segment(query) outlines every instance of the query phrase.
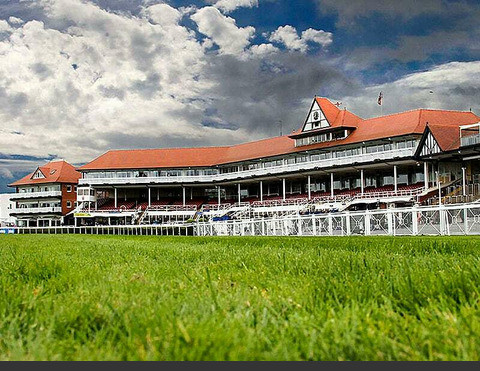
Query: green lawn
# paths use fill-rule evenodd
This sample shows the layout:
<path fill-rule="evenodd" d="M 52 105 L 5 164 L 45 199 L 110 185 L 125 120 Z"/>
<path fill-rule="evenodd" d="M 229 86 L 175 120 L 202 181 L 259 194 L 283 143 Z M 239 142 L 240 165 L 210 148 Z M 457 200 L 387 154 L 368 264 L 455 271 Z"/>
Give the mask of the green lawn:
<path fill-rule="evenodd" d="M 228 237 L 222 238 L 50 235 L 20 236 L 0 235 L 0 360 L 480 360 L 480 237 L 368 237 L 284 238 Z"/>

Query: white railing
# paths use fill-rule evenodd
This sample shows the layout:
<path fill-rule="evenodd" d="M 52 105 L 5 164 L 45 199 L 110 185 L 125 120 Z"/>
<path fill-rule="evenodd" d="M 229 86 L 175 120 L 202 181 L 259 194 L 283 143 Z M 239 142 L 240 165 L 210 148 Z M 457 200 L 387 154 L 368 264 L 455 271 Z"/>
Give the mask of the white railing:
<path fill-rule="evenodd" d="M 473 145 L 480 144 L 480 134 L 475 134 L 477 135 L 472 135 L 464 137 L 461 138 L 461 146 L 468 146 Z"/>
<path fill-rule="evenodd" d="M 410 190 L 385 191 L 379 192 L 369 192 L 362 194 L 361 193 L 357 194 L 352 198 L 356 199 L 363 199 L 393 197 L 410 196 L 414 196 L 419 195 L 425 191 L 425 187 L 421 187 Z"/>
<path fill-rule="evenodd" d="M 59 207 L 38 207 L 36 208 L 32 207 L 30 208 L 17 208 L 12 211 L 11 214 L 34 214 L 57 213 L 61 213 L 63 208 Z"/>
<path fill-rule="evenodd" d="M 349 195 L 338 195 L 336 196 L 323 196 L 315 197 L 312 199 L 313 203 L 334 203 L 350 201 L 353 197 Z"/>
<path fill-rule="evenodd" d="M 79 185 L 92 185 L 119 184 L 148 184 L 152 183 L 161 184 L 197 182 L 206 183 L 235 180 L 237 179 L 280 174 L 300 171 L 313 170 L 316 168 L 329 168 L 335 166 L 351 165 L 357 163 L 367 163 L 377 160 L 391 160 L 395 158 L 404 158 L 413 156 L 416 148 L 405 148 L 387 151 L 350 156 L 326 159 L 293 164 L 287 164 L 265 168 L 261 168 L 221 174 L 208 175 L 176 176 L 143 177 L 101 178 L 85 178 L 79 180 Z"/>
<path fill-rule="evenodd" d="M 201 210 L 204 212 L 215 211 L 220 211 L 227 210 L 231 208 L 231 204 L 229 203 L 225 203 L 227 204 L 209 204 L 203 205 Z"/>
<path fill-rule="evenodd" d="M 47 191 L 45 192 L 21 192 L 13 194 L 12 193 L 11 199 L 28 199 L 36 198 L 57 197 L 61 197 L 63 192 L 59 191 Z"/>
<path fill-rule="evenodd" d="M 194 205 L 184 205 L 186 206 L 180 205 L 159 205 L 157 206 L 151 206 L 147 207 L 147 211 L 155 211 L 168 212 L 189 211 L 196 211 L 198 206 Z"/>
<path fill-rule="evenodd" d="M 62 233 L 77 234 L 154 235 L 181 235 L 214 236 L 226 235 L 247 236 L 340 236 L 363 235 L 367 236 L 438 235 L 480 235 L 480 203 L 429 207 L 415 207 L 369 211 L 332 213 L 327 214 L 293 215 L 280 218 L 258 218 L 215 222 L 177 223 L 158 225 L 83 226 L 34 227 L 10 228 L 3 233 L 38 234 L 58 234 Z"/>
<path fill-rule="evenodd" d="M 363 235 L 369 236 L 432 235 L 480 235 L 480 203 L 470 204 L 429 207 L 414 207 L 382 210 L 301 215 L 291 215 L 279 218 L 255 218 L 239 220 L 217 221 L 212 221 L 204 223 L 197 223 L 194 231 L 197 236 L 218 236 L 222 235 L 241 236 L 340 236 Z"/>
<path fill-rule="evenodd" d="M 287 206 L 304 205 L 308 203 L 309 202 L 307 198 L 296 198 L 294 199 L 284 199 L 286 200 L 280 199 L 275 200 L 257 201 L 253 202 L 252 205 L 254 207 L 276 207 Z"/>

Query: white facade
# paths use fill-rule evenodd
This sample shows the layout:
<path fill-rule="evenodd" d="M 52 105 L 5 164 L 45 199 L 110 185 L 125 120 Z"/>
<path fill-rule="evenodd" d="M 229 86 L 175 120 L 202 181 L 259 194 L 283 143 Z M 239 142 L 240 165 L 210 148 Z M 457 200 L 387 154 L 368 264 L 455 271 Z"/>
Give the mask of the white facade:
<path fill-rule="evenodd" d="M 0 225 L 1 227 L 6 226 L 11 224 L 15 224 L 16 220 L 15 218 L 10 216 L 10 213 L 14 211 L 15 207 L 15 202 L 11 201 L 11 196 L 15 194 L 12 193 L 9 193 L 5 194 L 0 194 Z"/>

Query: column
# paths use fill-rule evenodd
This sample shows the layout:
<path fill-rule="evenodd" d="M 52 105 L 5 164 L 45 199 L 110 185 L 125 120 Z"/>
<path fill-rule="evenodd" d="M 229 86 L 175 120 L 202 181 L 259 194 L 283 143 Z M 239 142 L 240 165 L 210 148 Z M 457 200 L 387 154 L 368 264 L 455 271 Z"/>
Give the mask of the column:
<path fill-rule="evenodd" d="M 183 206 L 185 206 L 186 202 L 186 190 L 184 186 L 182 188 L 182 198 Z"/>
<path fill-rule="evenodd" d="M 394 191 L 396 192 L 398 191 L 398 187 L 397 172 L 397 167 L 398 166 L 394 165 Z"/>
<path fill-rule="evenodd" d="M 467 192 L 466 191 L 466 168 L 464 167 L 462 167 L 462 184 L 463 196 L 466 196 Z"/>
<path fill-rule="evenodd" d="M 332 172 L 330 175 L 331 180 L 330 178 L 331 188 L 331 197 L 334 197 L 334 175 Z"/>
<path fill-rule="evenodd" d="M 263 181 L 260 181 L 260 201 L 263 202 Z"/>
<path fill-rule="evenodd" d="M 117 208 L 118 203 L 118 199 L 117 188 L 115 188 L 114 191 L 114 207 Z"/>
<path fill-rule="evenodd" d="M 238 185 L 238 203 L 241 203 L 241 186 L 239 182 Z"/>
<path fill-rule="evenodd" d="M 428 176 L 429 176 L 428 171 L 428 163 L 426 162 L 424 162 L 424 186 L 426 191 L 429 187 Z"/>
<path fill-rule="evenodd" d="M 365 185 L 364 178 L 364 171 L 362 168 L 360 172 L 361 188 L 361 193 L 363 196 L 364 192 L 364 183 Z"/>
<path fill-rule="evenodd" d="M 439 201 L 438 205 L 441 206 L 441 191 L 440 178 L 439 171 L 436 171 L 436 180 L 438 189 L 438 193 Z"/>
<path fill-rule="evenodd" d="M 190 200 L 193 200 L 193 187 L 191 187 L 190 190 Z"/>
<path fill-rule="evenodd" d="M 309 174 L 307 179 L 308 195 L 308 200 L 311 200 L 311 177 Z"/>
<path fill-rule="evenodd" d="M 286 179 L 284 178 L 282 179 L 283 191 L 283 200 L 287 199 L 286 198 Z"/>
<path fill-rule="evenodd" d="M 148 207 L 152 206 L 151 205 L 151 189 L 152 188 L 148 187 Z"/>
<path fill-rule="evenodd" d="M 217 186 L 217 191 L 218 201 L 218 205 L 222 204 L 221 203 L 221 190 L 220 186 Z"/>

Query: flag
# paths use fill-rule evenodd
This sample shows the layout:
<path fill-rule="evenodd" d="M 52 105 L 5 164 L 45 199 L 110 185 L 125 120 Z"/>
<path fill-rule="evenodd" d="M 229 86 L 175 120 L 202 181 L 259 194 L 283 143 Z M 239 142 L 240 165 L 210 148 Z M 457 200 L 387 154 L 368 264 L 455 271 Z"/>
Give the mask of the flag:
<path fill-rule="evenodd" d="M 383 95 L 383 94 L 381 91 L 378 98 L 378 105 L 382 105 Z"/>

